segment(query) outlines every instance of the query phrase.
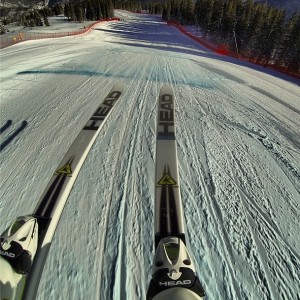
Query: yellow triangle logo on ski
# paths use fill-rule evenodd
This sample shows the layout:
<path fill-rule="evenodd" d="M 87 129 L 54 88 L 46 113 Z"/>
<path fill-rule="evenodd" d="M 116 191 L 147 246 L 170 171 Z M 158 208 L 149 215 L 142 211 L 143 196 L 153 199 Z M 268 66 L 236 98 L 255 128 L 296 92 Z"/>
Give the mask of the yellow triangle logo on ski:
<path fill-rule="evenodd" d="M 169 174 L 165 175 L 159 180 L 158 184 L 161 185 L 176 185 L 176 183 L 173 178 L 169 175 L 167 175 Z"/>
<path fill-rule="evenodd" d="M 64 176 L 71 176 L 72 172 L 71 166 L 69 163 L 67 164 L 61 168 L 57 170 L 55 174 L 57 175 Z"/>

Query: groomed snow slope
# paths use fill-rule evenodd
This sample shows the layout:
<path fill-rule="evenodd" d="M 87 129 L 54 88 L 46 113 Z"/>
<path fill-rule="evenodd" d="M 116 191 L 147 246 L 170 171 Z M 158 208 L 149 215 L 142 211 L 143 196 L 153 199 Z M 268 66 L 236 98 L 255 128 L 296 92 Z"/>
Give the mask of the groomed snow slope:
<path fill-rule="evenodd" d="M 1 126 L 10 118 L 14 123 L 1 136 L 2 141 L 25 119 L 29 124 L 1 153 L 0 231 L 4 230 L 11 221 L 18 216 L 31 213 L 55 169 L 79 131 L 116 82 L 121 81 L 126 84 L 126 89 L 95 143 L 80 173 L 66 205 L 51 246 L 39 287 L 37 299 L 131 299 L 144 299 L 151 275 L 151 265 L 154 254 L 153 248 L 154 174 L 156 105 L 160 87 L 165 84 L 172 85 L 176 96 L 176 122 L 181 188 L 189 246 L 194 257 L 199 276 L 210 299 L 300 299 L 300 194 L 300 84 L 268 74 L 264 69 L 255 70 L 249 65 L 209 52 L 175 29 L 153 17 L 118 11 L 124 21 L 101 24 L 89 34 L 75 37 L 26 42 L 1 50 Z"/>

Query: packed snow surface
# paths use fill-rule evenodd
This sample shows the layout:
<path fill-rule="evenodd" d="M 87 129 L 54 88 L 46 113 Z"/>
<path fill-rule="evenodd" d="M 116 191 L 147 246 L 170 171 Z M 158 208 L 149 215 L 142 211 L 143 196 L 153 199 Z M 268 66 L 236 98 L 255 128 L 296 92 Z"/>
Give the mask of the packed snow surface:
<path fill-rule="evenodd" d="M 122 21 L 102 23 L 89 34 L 57 39 L 29 41 L 1 50 L 1 127 L 10 119 L 13 124 L 1 134 L 1 143 L 25 120 L 28 124 L 1 152 L 0 232 L 4 230 L 16 216 L 32 213 L 44 189 L 62 158 L 81 129 L 115 83 L 123 81 L 127 87 L 99 135 L 78 177 L 66 205 L 51 246 L 38 289 L 37 299 L 144 299 L 151 276 L 151 265 L 154 255 L 154 186 L 155 130 L 158 94 L 162 85 L 171 85 L 175 93 L 177 139 L 181 188 L 188 243 L 188 247 L 194 258 L 198 274 L 207 294 L 207 299 L 300 299 L 300 129 L 300 91 L 299 82 L 264 69 L 210 52 L 172 27 L 154 17 L 119 11 Z"/>

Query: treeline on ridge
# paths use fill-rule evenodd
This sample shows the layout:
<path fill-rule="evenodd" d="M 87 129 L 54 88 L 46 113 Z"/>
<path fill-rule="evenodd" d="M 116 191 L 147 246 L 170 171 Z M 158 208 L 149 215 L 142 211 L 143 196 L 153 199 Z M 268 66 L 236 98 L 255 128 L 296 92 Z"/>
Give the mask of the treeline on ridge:
<path fill-rule="evenodd" d="M 1 18 L 1 34 L 4 34 L 6 32 L 4 26 L 14 22 L 21 26 L 27 27 L 46 26 L 50 26 L 48 19 L 48 17 L 55 15 L 64 15 L 71 21 L 76 21 L 81 22 L 87 20 L 94 21 L 112 18 L 114 15 L 113 10 L 114 8 L 112 0 L 81 0 L 77 1 L 68 2 L 64 4 L 58 3 L 51 7 L 46 7 L 46 6 L 41 9 L 33 9 L 29 8 L 26 10 L 17 10 L 14 15 L 9 16 Z"/>
<path fill-rule="evenodd" d="M 59 3 L 52 7 L 52 9 L 55 15 L 59 15 L 64 14 L 68 19 L 68 20 L 81 22 L 85 20 L 94 21 L 112 18 L 114 14 L 113 10 L 114 8 L 112 0 L 81 0 L 83 1 L 72 2 L 68 2 L 64 4 L 59 4 Z"/>
<path fill-rule="evenodd" d="M 18 24 L 27 27 L 49 25 L 48 16 L 64 14 L 70 21 L 76 21 L 80 22 L 86 20 L 94 21 L 112 18 L 114 8 L 122 9 L 135 12 L 147 11 L 151 14 L 160 14 L 165 21 L 174 21 L 184 25 L 193 25 L 199 27 L 204 36 L 226 47 L 240 55 L 258 63 L 266 64 L 270 63 L 282 66 L 291 71 L 300 72 L 300 12 L 296 13 L 287 20 L 285 11 L 254 0 L 195 0 L 169 0 L 161 1 L 153 0 L 143 3 L 138 0 L 79 0 L 77 1 L 70 1 L 64 4 L 58 3 L 51 8 L 47 7 L 37 10 L 30 10 L 18 16 Z M 5 33 L 4 25 L 13 21 L 2 17 L 1 34 Z"/>
<path fill-rule="evenodd" d="M 131 1 L 130 7 L 127 1 L 123 4 L 128 10 L 137 11 L 140 9 L 146 10 L 152 14 L 161 14 L 163 19 L 167 21 L 174 21 L 184 25 L 193 25 L 200 28 L 204 36 L 220 44 L 226 45 L 230 49 L 238 54 L 248 58 L 256 62 L 267 64 L 271 62 L 284 67 L 291 71 L 300 72 L 300 12 L 296 13 L 287 20 L 284 10 L 273 7 L 261 2 L 255 2 L 252 0 L 197 0 L 195 2 L 191 0 L 167 0 L 163 2 L 153 0 L 141 6 L 140 1 Z"/>

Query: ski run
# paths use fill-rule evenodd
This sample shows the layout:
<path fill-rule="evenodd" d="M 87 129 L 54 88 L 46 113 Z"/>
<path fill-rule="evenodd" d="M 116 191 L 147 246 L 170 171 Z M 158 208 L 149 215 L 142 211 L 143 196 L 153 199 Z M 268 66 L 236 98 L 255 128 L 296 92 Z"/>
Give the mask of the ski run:
<path fill-rule="evenodd" d="M 126 88 L 103 125 L 80 171 L 63 210 L 49 249 L 35 299 L 145 299 L 152 274 L 152 266 L 155 255 L 155 179 L 157 100 L 162 86 L 170 86 L 174 92 L 177 154 L 183 224 L 187 248 L 208 299 L 300 299 L 300 213 L 299 209 L 300 201 L 300 92 L 299 81 L 271 71 L 212 53 L 156 17 L 117 11 L 123 21 L 103 23 L 86 35 L 47 40 L 28 41 L 1 50 L 1 108 L 0 113 L 1 143 L 26 120 L 26 127 L 1 150 L 0 233 L 4 231 L 15 218 L 34 213 L 41 196 L 64 156 L 95 110 L 116 82 L 123 82 Z M 63 164 L 61 171 L 69 172 Z M 171 178 L 161 178 L 162 182 Z"/>

